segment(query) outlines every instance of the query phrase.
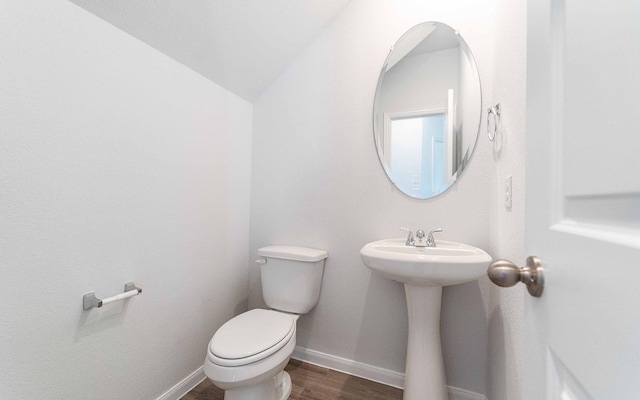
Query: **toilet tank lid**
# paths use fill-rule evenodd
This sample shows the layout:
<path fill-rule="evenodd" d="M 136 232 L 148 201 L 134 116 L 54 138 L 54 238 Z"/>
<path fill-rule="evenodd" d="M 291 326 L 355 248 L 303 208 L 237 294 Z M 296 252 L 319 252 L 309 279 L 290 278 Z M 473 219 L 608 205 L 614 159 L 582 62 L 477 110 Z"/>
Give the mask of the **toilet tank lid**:
<path fill-rule="evenodd" d="M 320 261 L 328 257 L 328 253 L 326 250 L 322 250 L 298 246 L 282 245 L 273 245 L 259 248 L 257 252 L 258 256 L 298 261 L 313 262 Z"/>

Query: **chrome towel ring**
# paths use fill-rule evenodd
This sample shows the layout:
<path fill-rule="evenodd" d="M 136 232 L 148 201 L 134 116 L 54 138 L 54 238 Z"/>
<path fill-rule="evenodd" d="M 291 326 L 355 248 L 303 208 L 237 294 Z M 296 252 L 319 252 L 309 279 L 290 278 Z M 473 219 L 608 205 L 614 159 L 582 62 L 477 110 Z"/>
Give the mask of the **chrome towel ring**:
<path fill-rule="evenodd" d="M 499 132 L 501 123 L 501 110 L 500 103 L 497 103 L 496 105 L 488 109 L 487 114 L 487 134 L 490 141 L 494 141 L 498 132 Z"/>

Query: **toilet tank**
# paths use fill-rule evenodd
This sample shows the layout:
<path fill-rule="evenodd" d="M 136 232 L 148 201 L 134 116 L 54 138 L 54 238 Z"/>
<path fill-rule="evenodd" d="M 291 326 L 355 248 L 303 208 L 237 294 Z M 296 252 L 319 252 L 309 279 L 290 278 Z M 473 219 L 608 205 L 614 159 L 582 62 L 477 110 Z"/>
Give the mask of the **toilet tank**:
<path fill-rule="evenodd" d="M 266 304 L 272 309 L 299 314 L 304 314 L 310 311 L 316 304 L 319 298 L 324 266 L 324 261 L 328 255 L 327 251 L 304 247 L 278 245 L 280 246 L 269 246 L 258 249 L 257 255 L 266 258 L 266 263 L 261 265 L 261 277 L 263 296 Z"/>

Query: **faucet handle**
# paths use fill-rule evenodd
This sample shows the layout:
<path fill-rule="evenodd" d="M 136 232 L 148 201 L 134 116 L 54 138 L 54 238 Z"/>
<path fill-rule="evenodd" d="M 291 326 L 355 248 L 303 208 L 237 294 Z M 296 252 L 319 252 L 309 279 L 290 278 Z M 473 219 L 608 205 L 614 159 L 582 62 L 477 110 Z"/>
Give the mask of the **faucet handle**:
<path fill-rule="evenodd" d="M 413 234 L 411 230 L 407 228 L 401 227 L 399 228 L 401 231 L 408 232 L 408 235 L 406 240 L 405 245 L 409 246 L 413 246 L 415 241 L 414 240 Z"/>
<path fill-rule="evenodd" d="M 429 232 L 427 240 L 427 247 L 436 247 L 436 243 L 434 237 L 433 238 L 433 233 L 443 232 L 443 230 L 442 228 L 438 228 Z"/>

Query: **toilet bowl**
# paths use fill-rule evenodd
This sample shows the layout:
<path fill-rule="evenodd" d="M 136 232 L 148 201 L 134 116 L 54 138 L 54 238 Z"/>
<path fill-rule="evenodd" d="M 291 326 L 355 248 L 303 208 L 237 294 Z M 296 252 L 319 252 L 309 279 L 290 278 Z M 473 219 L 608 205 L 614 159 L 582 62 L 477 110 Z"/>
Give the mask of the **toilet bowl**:
<path fill-rule="evenodd" d="M 240 315 L 224 324 L 216 333 L 209 344 L 205 366 L 205 373 L 214 384 L 225 391 L 225 400 L 241 400 L 248 399 L 281 400 L 287 399 L 291 391 L 291 381 L 284 369 L 295 347 L 296 341 L 295 335 L 297 315 L 288 314 L 272 310 L 254 309 Z"/>
<path fill-rule="evenodd" d="M 205 375 L 218 387 L 225 390 L 225 400 L 286 400 L 291 392 L 291 379 L 284 370 L 296 345 L 296 323 L 300 314 L 308 312 L 318 301 L 326 251 L 292 246 L 269 246 L 258 250 L 258 255 L 265 258 L 260 259 L 263 291 L 266 304 L 276 309 L 254 309 L 238 315 L 221 326 L 213 336 L 208 347 L 204 368 Z"/>

